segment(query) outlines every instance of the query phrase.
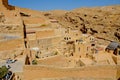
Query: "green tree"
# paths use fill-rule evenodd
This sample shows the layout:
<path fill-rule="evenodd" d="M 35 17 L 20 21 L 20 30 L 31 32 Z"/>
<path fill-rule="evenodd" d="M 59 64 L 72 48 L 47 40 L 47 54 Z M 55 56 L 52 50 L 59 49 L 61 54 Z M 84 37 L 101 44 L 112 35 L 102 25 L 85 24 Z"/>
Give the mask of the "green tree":
<path fill-rule="evenodd" d="M 0 66 L 0 78 L 3 78 L 8 72 L 8 68 L 7 70 L 6 66 L 2 66 L 1 68 Z"/>

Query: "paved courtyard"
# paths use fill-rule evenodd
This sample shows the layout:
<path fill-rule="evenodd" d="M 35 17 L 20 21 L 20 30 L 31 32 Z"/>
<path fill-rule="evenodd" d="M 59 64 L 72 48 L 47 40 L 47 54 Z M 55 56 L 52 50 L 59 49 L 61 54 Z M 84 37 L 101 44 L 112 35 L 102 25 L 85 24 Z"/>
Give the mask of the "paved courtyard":
<path fill-rule="evenodd" d="M 10 65 L 11 68 L 9 69 L 13 72 L 23 72 L 24 61 L 24 57 L 21 57 L 23 58 L 19 58 L 15 63 L 9 63 L 11 64 L 6 63 L 6 60 L 0 60 L 0 67 L 6 65 Z"/>

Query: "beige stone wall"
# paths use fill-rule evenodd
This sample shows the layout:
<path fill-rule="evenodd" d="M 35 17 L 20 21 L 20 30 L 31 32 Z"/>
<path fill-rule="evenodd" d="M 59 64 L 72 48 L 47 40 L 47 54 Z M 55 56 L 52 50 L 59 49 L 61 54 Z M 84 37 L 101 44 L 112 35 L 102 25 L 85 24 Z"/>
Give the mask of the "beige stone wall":
<path fill-rule="evenodd" d="M 23 19 L 26 25 L 34 24 L 41 24 L 39 26 L 42 24 L 40 23 L 45 23 L 45 20 L 43 18 L 37 17 L 24 17 Z M 28 13 L 27 13 L 28 15 L 30 14 Z"/>
<path fill-rule="evenodd" d="M 120 78 L 120 65 L 118 65 L 117 68 L 117 79 Z"/>
<path fill-rule="evenodd" d="M 52 39 L 50 38 L 46 39 L 42 39 L 38 40 L 39 44 L 38 42 L 39 46 L 39 48 L 42 49 L 46 49 L 46 48 L 51 46 L 52 48 Z"/>
<path fill-rule="evenodd" d="M 32 34 L 27 34 L 27 39 L 30 40 L 36 40 L 36 34 L 34 33 Z"/>
<path fill-rule="evenodd" d="M 75 56 L 78 57 L 86 57 L 87 49 L 87 45 L 82 43 L 76 43 L 75 46 Z"/>
<path fill-rule="evenodd" d="M 46 38 L 36 39 L 36 35 L 34 34 L 29 34 L 28 36 L 27 34 L 28 40 L 28 45 L 30 48 L 37 47 L 41 50 L 46 49 L 50 50 L 53 49 L 54 46 L 56 48 L 60 46 L 58 45 L 60 42 L 62 38 L 60 37 L 62 36 L 55 36 Z"/>
<path fill-rule="evenodd" d="M 37 31 L 36 33 L 37 39 L 42 39 L 43 38 L 50 37 L 54 36 L 54 30 L 45 30 L 43 31 Z"/>
<path fill-rule="evenodd" d="M 58 47 L 56 46 L 60 46 L 58 45 L 61 39 L 60 37 L 50 37 L 52 38 L 48 38 L 40 39 L 38 40 L 39 44 L 38 42 L 39 46 L 39 48 L 42 49 L 47 49 L 47 47 L 49 51 L 50 50 L 54 48 L 54 49 Z"/>
<path fill-rule="evenodd" d="M 28 41 L 28 47 L 33 48 L 34 47 L 38 47 L 38 45 L 37 40 L 32 40 Z"/>
<path fill-rule="evenodd" d="M 17 72 L 16 71 L 15 76 L 19 77 L 19 79 L 17 80 L 23 80 L 23 72 Z"/>
<path fill-rule="evenodd" d="M 21 24 L 22 22 L 21 17 L 19 13 L 20 12 L 14 11 L 0 11 L 5 17 L 5 21 L 6 19 L 5 23 L 8 24 Z"/>
<path fill-rule="evenodd" d="M 61 43 L 62 37 L 60 36 L 55 36 L 57 37 L 53 37 L 52 40 L 52 44 L 54 44 L 59 45 L 60 41 Z"/>
<path fill-rule="evenodd" d="M 23 39 L 15 39 L 13 40 L 5 41 L 1 41 L 0 44 L 0 51 L 13 50 L 17 48 L 23 48 L 24 46 L 24 44 Z"/>
<path fill-rule="evenodd" d="M 118 65 L 120 65 L 120 56 L 113 55 L 112 58 L 114 62 Z"/>
<path fill-rule="evenodd" d="M 120 65 L 120 56 L 118 56 L 117 59 L 117 64 Z"/>
<path fill-rule="evenodd" d="M 0 33 L 3 34 L 1 33 L 6 34 L 16 35 L 22 37 L 23 37 L 23 26 L 21 18 L 19 14 L 19 12 L 15 11 L 11 11 L 5 10 L 7 11 L 0 11 L 0 16 L 2 16 L 2 20 L 0 20 Z"/>
<path fill-rule="evenodd" d="M 23 52 L 24 48 L 24 43 L 23 39 L 14 39 L 16 40 L 2 41 L 0 43 L 0 59 L 14 58 L 15 56 L 16 54 L 16 56 L 21 54 Z"/>
<path fill-rule="evenodd" d="M 70 64 L 69 59 L 66 58 L 66 57 L 58 55 L 53 55 L 55 56 L 47 57 L 44 59 L 39 59 L 38 61 L 38 65 L 44 65 L 49 66 L 62 67 L 68 67 Z"/>
<path fill-rule="evenodd" d="M 13 59 L 23 54 L 23 49 L 14 49 L 12 50 L 0 51 L 0 60 L 4 60 L 9 58 Z"/>
<path fill-rule="evenodd" d="M 74 77 L 85 78 L 89 77 L 87 78 L 112 78 L 114 80 L 116 78 L 117 74 L 117 70 L 116 66 L 91 66 L 87 67 L 75 68 L 57 68 L 53 67 L 41 66 L 24 66 L 24 71 L 23 76 L 24 74 L 24 80 L 30 80 L 42 78 L 53 78 L 68 77 Z"/>

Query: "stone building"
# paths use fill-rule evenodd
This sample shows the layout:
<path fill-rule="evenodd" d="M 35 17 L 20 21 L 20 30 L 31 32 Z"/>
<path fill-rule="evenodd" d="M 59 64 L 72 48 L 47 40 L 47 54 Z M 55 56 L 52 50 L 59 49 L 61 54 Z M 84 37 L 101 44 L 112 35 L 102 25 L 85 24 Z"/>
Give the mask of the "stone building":
<path fill-rule="evenodd" d="M 114 42 L 112 42 L 106 47 L 106 51 L 109 52 L 113 53 L 115 55 L 120 55 L 120 44 L 116 42 L 112 41 Z"/>
<path fill-rule="evenodd" d="M 115 63 L 119 65 L 120 63 L 120 44 L 116 42 L 112 41 L 114 42 L 112 42 L 107 46 L 105 50 L 106 50 L 106 52 L 113 54 L 112 57 Z"/>

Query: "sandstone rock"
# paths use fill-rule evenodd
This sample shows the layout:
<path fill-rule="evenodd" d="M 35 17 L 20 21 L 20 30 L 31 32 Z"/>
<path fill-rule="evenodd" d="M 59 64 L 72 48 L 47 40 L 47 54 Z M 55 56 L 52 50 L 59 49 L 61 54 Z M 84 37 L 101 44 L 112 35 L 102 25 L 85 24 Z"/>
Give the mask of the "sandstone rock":
<path fill-rule="evenodd" d="M 0 0 L 0 6 L 4 6 L 6 9 L 11 10 L 15 10 L 15 7 L 8 4 L 8 0 Z M 1 8 L 2 10 L 2 7 Z M 3 7 L 3 9 L 4 9 L 4 8 Z"/>
<path fill-rule="evenodd" d="M 83 8 L 75 9 L 71 11 L 62 12 L 60 13 L 59 11 L 59 16 L 57 12 L 55 14 L 54 10 L 52 14 L 52 10 L 49 16 L 44 16 L 47 18 L 51 17 L 49 18 L 55 19 L 59 21 L 59 24 L 61 24 L 63 28 L 64 27 L 69 27 L 77 29 L 81 31 L 81 32 L 88 31 L 86 32 L 91 34 L 95 33 L 97 36 L 101 36 L 101 34 L 105 34 L 101 37 L 117 41 L 119 41 L 114 35 L 115 32 L 119 30 L 118 29 L 120 26 L 120 6 L 119 5 L 115 6 L 108 6 L 104 7 L 88 8 Z M 42 13 L 45 14 L 45 13 L 46 12 Z M 85 28 L 84 26 L 85 24 Z M 118 37 L 118 34 L 117 35 Z"/>

